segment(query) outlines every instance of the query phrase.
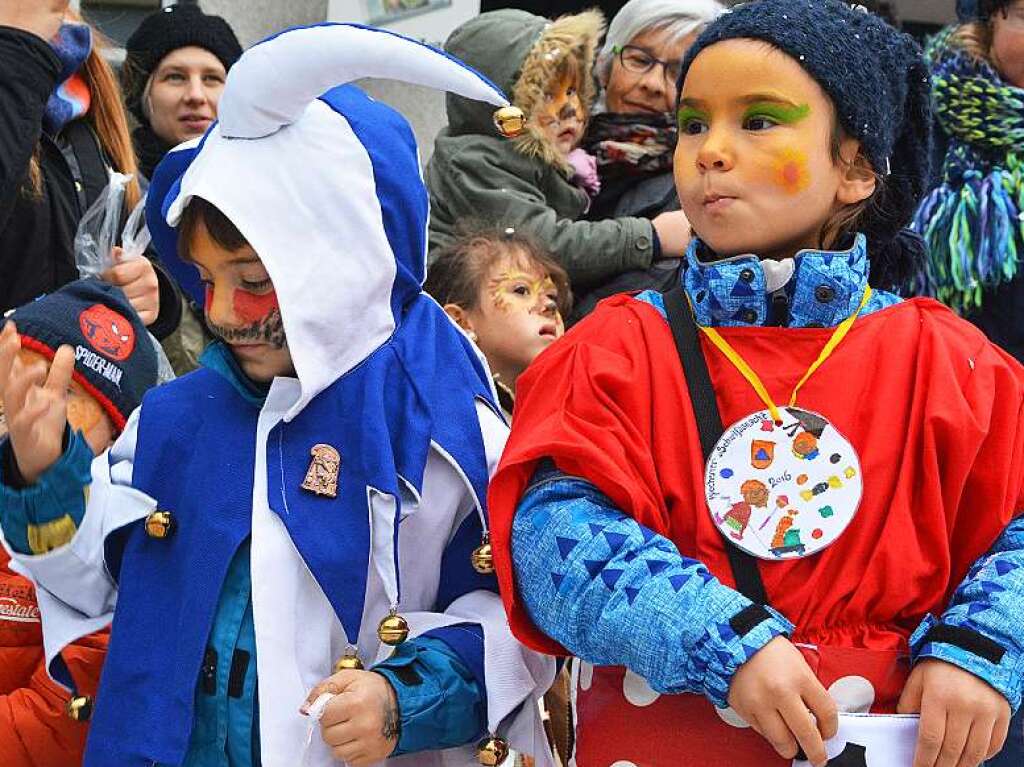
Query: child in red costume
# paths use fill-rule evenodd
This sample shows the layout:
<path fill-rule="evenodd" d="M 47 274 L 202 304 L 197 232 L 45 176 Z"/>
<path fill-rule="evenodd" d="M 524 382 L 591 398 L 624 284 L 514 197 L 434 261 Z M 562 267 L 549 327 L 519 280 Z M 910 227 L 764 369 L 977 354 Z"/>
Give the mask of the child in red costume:
<path fill-rule="evenodd" d="M 5 767 L 70 767 L 81 762 L 88 730 L 87 723 L 69 717 L 69 693 L 50 679 L 46 672 L 39 610 L 33 585 L 28 579 L 9 570 L 7 552 L 0 548 L 0 749 Z M 63 651 L 62 657 L 79 684 L 79 691 L 91 695 L 96 691 L 110 633 L 105 631 L 81 639 Z"/>
<path fill-rule="evenodd" d="M 81 434 L 85 463 L 108 448 L 122 429 L 128 414 L 139 404 L 143 392 L 157 383 L 157 358 L 143 325 L 122 290 L 93 279 L 75 281 L 8 314 L 0 334 L 0 348 L 14 365 L 67 391 L 66 419 L 70 429 Z M 103 626 L 68 645 L 54 660 L 51 670 L 74 691 L 73 696 L 47 673 L 40 603 L 45 603 L 30 580 L 12 569 L 7 549 L 0 547 L 0 763 L 5 767 L 72 767 L 82 762 L 92 707 L 108 645 L 109 630 Z M 40 555 L 51 550 L 61 536 L 75 531 L 69 515 L 48 521 L 26 516 L 24 541 L 5 539 L 4 544 L 21 543 Z M 8 430 L 4 412 L 4 398 L 22 405 L 26 392 L 0 386 L 0 476 L 9 487 L 21 484 L 20 466 L 7 449 Z M 65 513 L 71 502 L 44 482 L 31 491 L 35 497 L 51 499 Z M 3 506 L 19 514 L 23 509 L 5 486 L 0 491 Z M 37 424 L 41 419 L 38 408 L 23 415 Z"/>
<path fill-rule="evenodd" d="M 513 630 L 529 645 L 555 654 L 569 652 L 586 660 L 578 676 L 577 767 L 774 767 L 803 756 L 815 765 L 954 767 L 976 765 L 1000 751 L 1024 682 L 1024 369 L 935 301 L 903 300 L 881 289 L 898 283 L 921 255 L 920 246 L 902 232 L 928 179 L 929 120 L 925 71 L 917 46 L 875 17 L 833 0 L 763 0 L 738 7 L 708 27 L 684 61 L 674 170 L 679 197 L 696 234 L 681 289 L 611 298 L 539 358 L 519 382 L 516 423 L 489 495 L 496 563 Z M 770 499 L 737 531 L 726 514 L 752 478 L 766 484 Z M 706 365 L 714 401 L 699 398 L 699 366 Z"/>

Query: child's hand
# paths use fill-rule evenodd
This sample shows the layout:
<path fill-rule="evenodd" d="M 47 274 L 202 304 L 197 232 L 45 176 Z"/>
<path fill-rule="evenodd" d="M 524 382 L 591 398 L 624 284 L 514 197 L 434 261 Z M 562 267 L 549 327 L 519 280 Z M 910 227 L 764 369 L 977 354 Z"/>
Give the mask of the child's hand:
<path fill-rule="evenodd" d="M 300 711 L 304 714 L 320 694 L 330 693 L 336 696 L 326 705 L 320 723 L 323 740 L 332 750 L 334 757 L 352 767 L 364 767 L 386 759 L 394 750 L 398 742 L 400 721 L 396 694 L 385 676 L 369 671 L 343 670 L 330 677 L 312 690 Z"/>
<path fill-rule="evenodd" d="M 661 247 L 663 257 L 680 257 L 684 255 L 692 237 L 692 230 L 688 220 L 682 211 L 674 211 L 659 214 L 652 221 L 652 225 L 657 233 Z"/>
<path fill-rule="evenodd" d="M 115 265 L 101 274 L 101 278 L 108 283 L 122 289 L 132 306 L 139 315 L 144 325 L 148 327 L 157 319 L 159 312 L 159 285 L 155 269 L 149 259 L 142 257 L 123 260 L 123 250 L 119 247 L 113 247 L 113 254 Z"/>
<path fill-rule="evenodd" d="M 732 680 L 728 699 L 729 705 L 785 759 L 794 759 L 800 746 L 810 762 L 817 767 L 825 765 L 828 759 L 823 741 L 836 735 L 838 727 L 838 715 L 835 703 L 813 673 L 799 650 L 783 637 L 776 637 L 739 668 Z"/>
<path fill-rule="evenodd" d="M 978 677 L 952 664 L 936 659 L 926 658 L 917 663 L 910 676 L 897 707 L 898 713 L 920 713 L 919 735 L 913 767 L 975 767 L 1000 752 L 1006 738 L 1011 714 L 1009 705 L 1004 696 Z"/>
<path fill-rule="evenodd" d="M 74 350 L 69 346 L 63 346 L 58 349 L 47 374 L 46 364 L 42 360 L 27 364 L 22 362 L 18 355 L 20 341 L 13 323 L 9 321 L 0 334 L 0 397 L 3 401 L 9 436 L 19 471 L 27 484 L 34 484 L 42 474 L 59 459 L 63 452 L 63 440 L 66 423 L 67 396 L 75 361 Z"/>

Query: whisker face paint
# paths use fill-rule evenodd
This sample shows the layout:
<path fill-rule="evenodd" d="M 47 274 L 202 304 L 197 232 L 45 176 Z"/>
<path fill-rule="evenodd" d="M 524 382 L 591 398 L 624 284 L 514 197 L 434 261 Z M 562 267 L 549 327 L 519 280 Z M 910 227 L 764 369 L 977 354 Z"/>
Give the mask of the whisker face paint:
<path fill-rule="evenodd" d="M 232 304 L 236 317 L 247 324 L 241 327 L 229 328 L 217 324 L 209 319 L 209 310 L 212 300 L 212 289 L 207 285 L 207 315 L 208 325 L 213 333 L 229 344 L 266 344 L 275 349 L 285 348 L 286 341 L 278 299 L 274 290 L 262 295 L 235 288 L 232 298 Z"/>

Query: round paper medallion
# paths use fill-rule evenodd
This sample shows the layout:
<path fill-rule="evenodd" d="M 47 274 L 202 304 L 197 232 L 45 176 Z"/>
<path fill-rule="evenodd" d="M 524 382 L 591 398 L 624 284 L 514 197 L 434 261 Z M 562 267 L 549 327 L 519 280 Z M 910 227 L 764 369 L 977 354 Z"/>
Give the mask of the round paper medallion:
<path fill-rule="evenodd" d="M 705 480 L 706 499 L 714 521 L 729 542 L 756 557 L 769 560 L 798 558 L 815 554 L 839 538 L 859 508 L 863 489 L 860 462 L 851 444 L 820 414 L 793 407 L 781 409 L 781 425 L 774 422 L 768 409 L 752 414 L 726 429 L 707 462 Z"/>

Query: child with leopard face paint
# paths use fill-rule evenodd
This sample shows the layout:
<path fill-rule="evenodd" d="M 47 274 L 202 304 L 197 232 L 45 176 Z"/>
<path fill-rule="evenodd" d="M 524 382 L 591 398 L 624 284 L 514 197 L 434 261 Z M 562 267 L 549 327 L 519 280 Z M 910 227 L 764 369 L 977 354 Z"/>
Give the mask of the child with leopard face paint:
<path fill-rule="evenodd" d="M 570 309 L 572 299 L 565 271 L 531 239 L 512 230 L 479 229 L 465 235 L 444 249 L 430 269 L 425 288 L 443 307 L 448 314 L 474 341 L 483 353 L 493 374 L 504 409 L 511 415 L 516 383 L 520 375 L 539 354 L 565 333 L 564 318 Z"/>

